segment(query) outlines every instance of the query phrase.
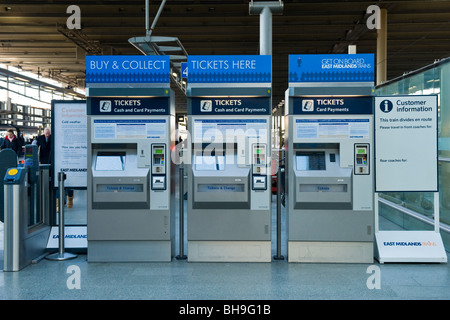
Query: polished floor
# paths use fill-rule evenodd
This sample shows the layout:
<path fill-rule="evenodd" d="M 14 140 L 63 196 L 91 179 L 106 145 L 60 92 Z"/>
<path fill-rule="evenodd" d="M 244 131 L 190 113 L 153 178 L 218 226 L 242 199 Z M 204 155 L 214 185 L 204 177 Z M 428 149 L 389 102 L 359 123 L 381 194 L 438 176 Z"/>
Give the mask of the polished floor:
<path fill-rule="evenodd" d="M 76 259 L 63 261 L 52 261 L 44 259 L 17 272 L 0 272 L 0 300 L 98 300 L 139 300 L 143 299 L 156 300 L 342 300 L 450 300 L 450 264 L 403 263 L 380 264 L 375 261 L 371 264 L 343 264 L 289 263 L 285 260 L 275 260 L 270 263 L 196 263 L 174 259 L 169 263 L 88 263 L 85 254 L 79 254 Z M 0 262 L 3 267 L 3 225 L 0 223 Z M 281 246 L 281 254 L 286 256 L 286 246 Z M 273 246 L 273 255 L 277 254 L 275 240 Z"/>

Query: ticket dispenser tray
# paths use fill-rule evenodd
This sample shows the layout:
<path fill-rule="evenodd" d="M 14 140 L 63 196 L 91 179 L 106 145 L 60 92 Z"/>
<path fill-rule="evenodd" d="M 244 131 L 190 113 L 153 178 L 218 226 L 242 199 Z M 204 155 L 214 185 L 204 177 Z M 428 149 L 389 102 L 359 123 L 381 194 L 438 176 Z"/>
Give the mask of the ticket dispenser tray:
<path fill-rule="evenodd" d="M 92 171 L 92 183 L 93 201 L 92 205 L 93 209 L 120 209 L 127 208 L 144 209 L 149 207 L 149 194 L 148 190 L 149 184 L 149 168 L 137 168 L 137 156 L 136 149 L 126 149 L 125 151 L 103 150 L 94 150 L 93 154 Z"/>
<path fill-rule="evenodd" d="M 235 154 L 226 156 L 214 154 L 210 155 L 203 155 L 199 153 L 194 156 L 193 175 L 193 207 L 196 209 L 216 209 L 221 207 L 232 209 L 250 209 L 250 195 L 249 191 L 250 179 L 250 169 L 247 167 L 239 167 L 237 164 L 237 159 Z"/>

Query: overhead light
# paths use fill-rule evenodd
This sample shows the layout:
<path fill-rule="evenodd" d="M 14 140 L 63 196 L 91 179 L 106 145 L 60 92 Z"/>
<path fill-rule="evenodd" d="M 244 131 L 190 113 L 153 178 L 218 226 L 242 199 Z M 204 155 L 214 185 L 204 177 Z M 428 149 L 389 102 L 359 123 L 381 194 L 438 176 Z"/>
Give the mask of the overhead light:
<path fill-rule="evenodd" d="M 10 11 L 13 9 L 11 7 L 7 6 L 6 8 L 5 6 L 5 11 Z"/>

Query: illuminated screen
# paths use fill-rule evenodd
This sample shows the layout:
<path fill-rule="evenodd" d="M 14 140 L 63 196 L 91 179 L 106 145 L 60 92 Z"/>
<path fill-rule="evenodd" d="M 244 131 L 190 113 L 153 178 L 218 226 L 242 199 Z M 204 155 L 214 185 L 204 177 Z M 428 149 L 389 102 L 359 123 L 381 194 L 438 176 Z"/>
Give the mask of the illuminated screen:
<path fill-rule="evenodd" d="M 225 169 L 224 160 L 224 156 L 208 156 L 199 155 L 195 156 L 195 169 L 199 171 L 208 171 L 223 170 Z"/>
<path fill-rule="evenodd" d="M 296 155 L 296 169 L 300 171 L 319 170 L 325 170 L 325 152 L 297 152 Z"/>
<path fill-rule="evenodd" d="M 119 155 L 105 155 L 107 156 L 98 155 L 96 159 L 96 163 L 95 170 L 100 171 L 123 171 L 124 169 L 124 157 Z"/>
<path fill-rule="evenodd" d="M 358 154 L 366 154 L 366 149 L 364 148 L 358 148 L 357 151 Z"/>

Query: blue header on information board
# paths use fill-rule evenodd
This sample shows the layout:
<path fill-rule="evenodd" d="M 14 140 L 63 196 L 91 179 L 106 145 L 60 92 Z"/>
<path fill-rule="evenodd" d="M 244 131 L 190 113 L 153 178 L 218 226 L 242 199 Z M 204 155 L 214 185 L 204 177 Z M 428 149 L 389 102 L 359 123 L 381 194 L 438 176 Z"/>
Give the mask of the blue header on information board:
<path fill-rule="evenodd" d="M 298 82 L 374 82 L 374 54 L 319 54 L 317 55 L 289 55 L 289 82 L 293 83 Z"/>
<path fill-rule="evenodd" d="M 170 60 L 169 56 L 130 56 L 86 56 L 86 83 L 170 83 Z"/>
<path fill-rule="evenodd" d="M 193 55 L 188 57 L 187 74 L 188 81 L 191 83 L 267 83 L 271 82 L 271 56 L 267 55 L 236 55 L 228 56 L 224 55 L 202 56 L 197 56 Z"/>

